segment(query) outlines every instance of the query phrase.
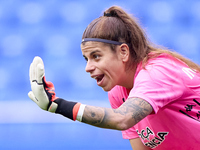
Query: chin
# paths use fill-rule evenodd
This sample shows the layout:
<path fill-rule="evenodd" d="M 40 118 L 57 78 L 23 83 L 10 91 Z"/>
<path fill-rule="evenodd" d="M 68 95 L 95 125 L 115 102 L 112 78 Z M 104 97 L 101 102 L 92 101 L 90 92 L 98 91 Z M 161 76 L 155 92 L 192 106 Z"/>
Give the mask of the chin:
<path fill-rule="evenodd" d="M 102 89 L 106 92 L 110 91 L 110 90 L 103 88 Z"/>
<path fill-rule="evenodd" d="M 102 87 L 102 89 L 106 92 L 110 91 L 113 87 Z"/>

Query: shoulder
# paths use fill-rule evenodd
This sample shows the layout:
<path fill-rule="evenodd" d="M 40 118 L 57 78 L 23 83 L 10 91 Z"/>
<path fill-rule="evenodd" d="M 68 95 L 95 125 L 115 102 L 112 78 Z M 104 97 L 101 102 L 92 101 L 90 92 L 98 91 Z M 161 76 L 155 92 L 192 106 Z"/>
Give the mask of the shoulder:
<path fill-rule="evenodd" d="M 178 59 L 168 54 L 164 53 L 154 58 L 149 59 L 143 69 L 142 64 L 142 62 L 139 64 L 137 69 L 135 77 L 139 74 L 139 75 L 143 75 L 144 74 L 149 75 L 153 78 L 158 79 L 164 77 L 170 77 L 177 76 L 183 73 L 182 70 L 183 67 L 188 67 L 185 63 Z M 169 75 L 171 76 L 168 76 Z"/>
<path fill-rule="evenodd" d="M 146 66 L 153 65 L 161 66 L 166 67 L 166 66 L 169 67 L 169 66 L 172 67 L 178 67 L 187 66 L 184 62 L 177 58 L 171 55 L 166 53 L 163 53 L 158 56 L 154 58 L 149 59 L 149 60 Z"/>
<path fill-rule="evenodd" d="M 145 68 L 141 68 L 143 67 L 138 68 L 137 73 L 135 76 L 134 81 L 134 87 L 137 87 L 137 85 L 140 85 L 144 87 L 149 87 L 151 90 L 154 86 L 157 87 L 164 87 L 168 88 L 175 85 L 183 86 L 183 68 L 186 67 L 187 67 L 184 63 L 177 59 L 173 57 L 168 54 L 161 54 L 161 55 L 155 58 L 150 59 L 146 65 L 145 64 Z"/>

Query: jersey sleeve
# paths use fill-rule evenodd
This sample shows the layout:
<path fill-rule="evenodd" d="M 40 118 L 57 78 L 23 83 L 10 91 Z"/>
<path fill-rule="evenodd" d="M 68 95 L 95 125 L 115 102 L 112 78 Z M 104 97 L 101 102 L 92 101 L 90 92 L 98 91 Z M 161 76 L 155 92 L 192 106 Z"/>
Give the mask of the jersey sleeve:
<path fill-rule="evenodd" d="M 121 87 L 118 86 L 114 87 L 109 93 L 108 91 L 108 96 L 110 103 L 110 104 L 113 109 L 117 109 L 119 107 L 123 104 L 121 93 L 124 90 L 120 90 L 120 88 Z M 132 139 L 137 138 L 139 137 L 134 127 L 134 126 L 132 127 L 127 130 L 122 131 L 122 137 L 125 139 Z"/>
<path fill-rule="evenodd" d="M 181 66 L 173 60 L 169 59 L 164 59 L 160 58 L 160 59 L 152 61 L 151 63 L 146 66 L 146 69 L 141 69 L 136 76 L 134 82 L 134 86 L 133 88 L 130 92 L 129 97 L 138 97 L 143 99 L 149 102 L 153 108 L 155 113 L 157 113 L 159 109 L 163 107 L 169 103 L 180 98 L 183 94 L 183 92 L 185 87 L 184 85 L 181 77 L 183 73 L 182 74 Z"/>

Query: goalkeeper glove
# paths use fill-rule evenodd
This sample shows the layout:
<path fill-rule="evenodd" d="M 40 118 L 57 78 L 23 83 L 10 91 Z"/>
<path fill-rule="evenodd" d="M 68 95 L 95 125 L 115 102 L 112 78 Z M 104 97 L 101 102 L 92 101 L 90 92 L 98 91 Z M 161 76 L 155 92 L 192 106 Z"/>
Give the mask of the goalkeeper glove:
<path fill-rule="evenodd" d="M 49 111 L 55 113 L 61 114 L 66 117 L 75 121 L 78 112 L 81 104 L 79 103 L 69 101 L 56 97 L 55 93 L 55 89 L 53 83 L 49 82 L 46 82 L 45 77 L 44 65 L 42 60 L 39 56 L 35 57 L 32 63 L 31 62 L 29 73 L 31 86 L 32 92 L 31 90 L 28 94 L 29 98 L 35 102 L 41 109 Z"/>

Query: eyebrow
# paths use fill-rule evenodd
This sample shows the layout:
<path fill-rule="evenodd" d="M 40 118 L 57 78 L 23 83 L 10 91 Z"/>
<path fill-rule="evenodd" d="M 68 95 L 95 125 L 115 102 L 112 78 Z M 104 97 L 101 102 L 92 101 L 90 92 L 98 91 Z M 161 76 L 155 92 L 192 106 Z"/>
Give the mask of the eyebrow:
<path fill-rule="evenodd" d="M 89 56 L 90 54 L 90 56 L 97 52 L 102 52 L 99 50 L 95 50 L 91 52 L 90 52 Z M 88 58 L 84 55 L 83 56 L 84 58 Z"/>
<path fill-rule="evenodd" d="M 90 54 L 90 56 L 97 52 L 102 52 L 98 50 L 94 50 L 96 51 L 92 51 Z"/>

